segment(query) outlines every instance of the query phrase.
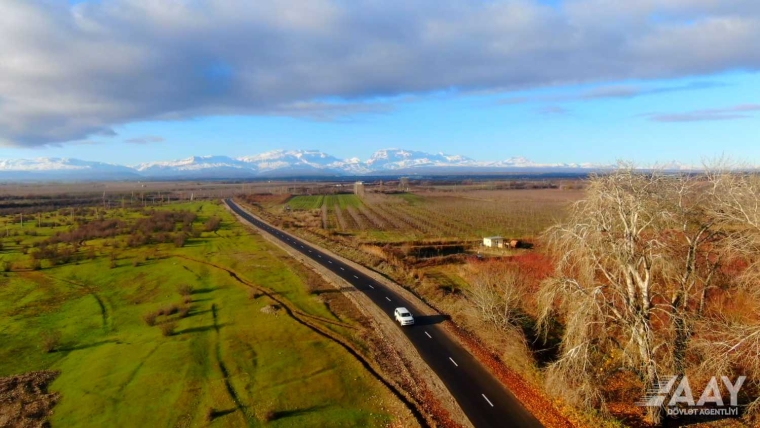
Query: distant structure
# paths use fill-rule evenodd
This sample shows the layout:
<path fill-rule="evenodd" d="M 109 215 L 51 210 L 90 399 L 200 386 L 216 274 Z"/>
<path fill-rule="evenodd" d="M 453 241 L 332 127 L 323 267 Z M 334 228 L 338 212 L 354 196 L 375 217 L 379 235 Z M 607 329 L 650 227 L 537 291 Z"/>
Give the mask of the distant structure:
<path fill-rule="evenodd" d="M 494 248 L 504 248 L 504 246 L 505 242 L 503 237 L 499 236 L 493 236 L 491 237 L 484 237 L 483 240 L 483 244 L 485 247 Z"/>
<path fill-rule="evenodd" d="M 354 194 L 362 198 L 365 194 L 365 187 L 363 182 L 361 181 L 357 181 L 354 185 Z"/>
<path fill-rule="evenodd" d="M 403 192 L 408 192 L 409 188 L 409 178 L 407 177 L 401 177 L 399 180 L 399 189 Z"/>

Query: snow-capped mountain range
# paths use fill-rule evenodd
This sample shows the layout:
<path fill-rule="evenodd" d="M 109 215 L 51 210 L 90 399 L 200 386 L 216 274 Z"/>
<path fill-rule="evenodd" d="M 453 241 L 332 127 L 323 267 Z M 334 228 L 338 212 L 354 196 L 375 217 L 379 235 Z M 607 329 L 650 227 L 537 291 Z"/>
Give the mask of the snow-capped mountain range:
<path fill-rule="evenodd" d="M 492 161 L 478 161 L 461 155 L 433 154 L 417 151 L 397 149 L 385 149 L 375 152 L 367 161 L 357 158 L 343 159 L 315 150 L 277 150 L 250 156 L 234 158 L 226 156 L 197 156 L 171 161 L 149 162 L 131 166 L 64 158 L 0 159 L 0 179 L 21 180 L 69 179 L 73 180 L 176 179 L 205 179 L 310 176 L 396 175 L 405 174 L 465 173 L 469 174 L 507 172 L 578 172 L 614 168 L 614 165 L 587 164 L 540 164 L 521 157 Z M 666 169 L 681 170 L 692 168 L 675 162 L 666 165 Z"/>

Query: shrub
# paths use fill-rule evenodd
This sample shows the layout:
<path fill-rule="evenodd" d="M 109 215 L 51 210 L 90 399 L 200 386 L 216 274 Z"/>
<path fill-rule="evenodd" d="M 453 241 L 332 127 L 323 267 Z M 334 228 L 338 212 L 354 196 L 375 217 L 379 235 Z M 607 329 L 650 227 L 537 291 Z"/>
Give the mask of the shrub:
<path fill-rule="evenodd" d="M 156 320 L 159 314 L 156 312 L 151 312 L 144 315 L 143 318 L 145 322 L 148 326 L 153 326 L 156 324 Z"/>
<path fill-rule="evenodd" d="M 179 306 L 175 304 L 171 304 L 173 305 L 168 306 L 163 309 L 159 311 L 159 315 L 163 315 L 167 316 L 175 314 L 179 311 Z"/>
<path fill-rule="evenodd" d="M 216 415 L 215 411 L 213 407 L 209 407 L 206 412 L 205 416 L 205 420 L 208 422 L 212 422 Z"/>
<path fill-rule="evenodd" d="M 31 269 L 36 271 L 41 269 L 41 262 L 38 260 L 33 260 L 30 265 Z"/>
<path fill-rule="evenodd" d="M 188 284 L 182 284 L 177 287 L 177 289 L 179 294 L 183 296 L 189 296 L 191 295 L 193 290 L 192 288 L 193 287 Z"/>
<path fill-rule="evenodd" d="M 10 272 L 12 269 L 12 263 L 8 261 L 3 261 L 2 264 L 2 270 L 5 272 Z"/>
<path fill-rule="evenodd" d="M 178 314 L 180 318 L 185 318 L 188 316 L 190 309 L 190 307 L 188 306 L 184 306 L 179 309 Z"/>
<path fill-rule="evenodd" d="M 264 419 L 266 422 L 270 422 L 275 420 L 277 417 L 277 415 L 275 411 L 270 409 L 271 410 L 267 410 L 264 414 Z"/>
<path fill-rule="evenodd" d="M 56 351 L 60 344 L 61 334 L 57 331 L 52 331 L 43 334 L 41 338 L 41 347 L 44 352 L 49 353 Z"/>
<path fill-rule="evenodd" d="M 191 296 L 185 296 L 183 300 L 183 301 L 185 304 L 189 304 L 193 301 Z"/>
<path fill-rule="evenodd" d="M 204 224 L 204 228 L 207 232 L 216 231 L 220 228 L 221 220 L 217 217 L 210 217 Z"/>
<path fill-rule="evenodd" d="M 176 328 L 176 323 L 174 322 L 168 322 L 161 324 L 160 328 L 162 335 L 166 337 L 174 335 Z"/>
<path fill-rule="evenodd" d="M 184 246 L 186 241 L 186 235 L 183 233 L 178 233 L 174 238 L 174 243 L 175 247 L 180 248 Z"/>

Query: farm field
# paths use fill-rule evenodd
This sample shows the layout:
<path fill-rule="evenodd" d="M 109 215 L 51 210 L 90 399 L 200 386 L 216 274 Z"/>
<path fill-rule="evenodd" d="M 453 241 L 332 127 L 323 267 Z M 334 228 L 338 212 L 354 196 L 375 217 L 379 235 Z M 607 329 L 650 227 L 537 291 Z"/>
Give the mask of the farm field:
<path fill-rule="evenodd" d="M 287 314 L 281 302 L 335 334 L 354 337 L 358 322 L 309 292 L 308 279 L 297 267 L 291 267 L 289 257 L 238 224 L 220 205 L 208 202 L 173 204 L 151 210 L 80 210 L 67 217 L 64 212 L 53 212 L 26 220 L 23 229 L 14 217 L 3 217 L 6 230 L 2 254 L 3 271 L 0 281 L 0 377 L 47 369 L 61 372 L 49 388 L 62 396 L 52 413 L 52 426 L 98 426 L 128 424 L 136 426 L 335 426 L 386 426 L 391 423 L 414 424 L 414 420 L 399 421 L 397 416 L 409 413 L 391 392 L 342 347 Z M 147 218 L 170 218 L 172 231 L 154 231 L 157 240 L 139 241 L 136 226 Z M 65 238 L 82 222 L 97 225 L 90 236 Z"/>
<path fill-rule="evenodd" d="M 541 189 L 521 190 L 476 190 L 456 192 L 422 191 L 411 193 L 368 193 L 361 198 L 352 194 L 328 195 L 294 196 L 282 204 L 269 204 L 265 206 L 272 215 L 293 221 L 294 226 L 314 227 L 351 235 L 365 242 L 397 242 L 423 240 L 478 240 L 484 236 L 499 235 L 515 238 L 533 238 L 563 216 L 567 207 L 582 195 L 581 190 Z M 291 213 L 283 213 L 285 205 L 291 209 Z"/>

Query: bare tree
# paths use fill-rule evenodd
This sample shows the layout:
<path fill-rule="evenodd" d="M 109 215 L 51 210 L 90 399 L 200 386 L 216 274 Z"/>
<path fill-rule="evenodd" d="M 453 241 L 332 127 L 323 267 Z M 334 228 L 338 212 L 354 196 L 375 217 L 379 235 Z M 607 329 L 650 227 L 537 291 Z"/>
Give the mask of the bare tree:
<path fill-rule="evenodd" d="M 737 284 L 734 279 L 719 274 L 723 261 L 737 256 L 737 242 L 746 238 L 736 232 L 738 228 L 751 227 L 753 221 L 760 220 L 760 210 L 747 206 L 752 200 L 757 205 L 758 187 L 749 186 L 748 177 L 724 173 L 703 175 L 642 173 L 627 165 L 610 174 L 590 177 L 587 198 L 575 204 L 568 220 L 548 230 L 544 237 L 557 262 L 556 274 L 542 285 L 539 301 L 541 313 L 539 325 L 546 331 L 555 315 L 564 323 L 560 359 L 548 369 L 547 378 L 549 388 L 566 394 L 574 392 L 570 399 L 587 406 L 603 405 L 601 386 L 608 375 L 618 369 L 630 369 L 639 376 L 645 390 L 653 388 L 664 374 L 683 375 L 687 369 L 687 354 L 691 348 L 696 326 L 704 325 L 710 290 L 733 290 Z M 657 424 L 661 419 L 662 409 L 648 408 L 648 418 Z M 756 248 L 743 253 L 757 255 Z"/>
<path fill-rule="evenodd" d="M 471 272 L 467 277 L 469 285 L 467 296 L 476 310 L 480 319 L 504 331 L 518 328 L 525 317 L 519 307 L 522 296 L 519 285 L 519 277 L 515 270 L 502 265 L 493 265 L 480 268 Z"/>
<path fill-rule="evenodd" d="M 729 296 L 734 303 L 743 307 L 742 316 L 715 311 L 702 321 L 701 329 L 706 333 L 696 342 L 703 356 L 702 369 L 714 373 L 737 373 L 747 375 L 747 381 L 754 389 L 756 394 L 760 389 L 760 177 L 756 171 L 735 172 L 738 168 L 724 168 L 710 172 L 711 194 L 720 202 L 711 215 L 728 226 L 725 230 L 726 237 L 721 248 L 725 259 L 740 267 L 735 278 L 738 288 Z M 760 397 L 756 397 L 748 408 L 748 413 L 755 418 L 760 412 Z"/>

